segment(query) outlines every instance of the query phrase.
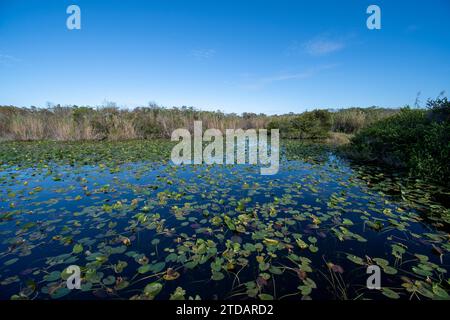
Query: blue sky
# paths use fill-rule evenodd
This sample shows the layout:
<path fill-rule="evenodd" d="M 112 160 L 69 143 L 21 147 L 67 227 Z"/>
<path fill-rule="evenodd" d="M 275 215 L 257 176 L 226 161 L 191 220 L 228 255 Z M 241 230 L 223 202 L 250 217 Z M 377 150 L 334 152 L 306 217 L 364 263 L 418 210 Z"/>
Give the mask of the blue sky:
<path fill-rule="evenodd" d="M 448 24 L 450 0 L 415 1 L 349 0 L 336 1 L 192 0 L 107 1 L 95 0 L 0 0 L 0 104 L 45 106 L 47 102 L 83 105 L 100 105 L 106 101 L 113 101 L 122 106 L 132 107 L 153 101 L 164 106 L 194 106 L 202 109 L 241 113 L 245 111 L 270 114 L 302 111 L 308 109 L 375 105 L 393 107 L 413 104 L 419 91 L 422 101 L 450 90 L 450 28 Z M 368 30 L 366 26 L 366 9 L 372 3 L 381 7 L 382 30 Z M 81 30 L 67 30 L 66 25 L 66 9 L 72 3 L 81 7 Z"/>

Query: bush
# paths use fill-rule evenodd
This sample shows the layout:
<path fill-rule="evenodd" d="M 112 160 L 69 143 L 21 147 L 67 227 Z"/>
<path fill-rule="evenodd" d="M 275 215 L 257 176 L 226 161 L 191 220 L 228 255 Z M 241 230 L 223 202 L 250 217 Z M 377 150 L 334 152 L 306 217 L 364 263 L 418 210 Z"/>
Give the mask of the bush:
<path fill-rule="evenodd" d="M 427 107 L 429 110 L 429 116 L 430 120 L 438 122 L 450 122 L 450 103 L 446 97 L 442 98 L 440 98 L 433 100 L 428 100 L 427 103 Z"/>
<path fill-rule="evenodd" d="M 279 129 L 280 135 L 281 138 L 285 138 L 290 139 L 296 138 L 293 129 L 291 125 L 291 121 L 290 120 L 285 118 L 280 118 L 282 119 L 278 119 L 270 121 L 267 125 L 267 130 L 275 129 Z"/>
<path fill-rule="evenodd" d="M 362 130 L 351 140 L 350 155 L 359 159 L 381 163 L 407 170 L 410 175 L 434 180 L 440 183 L 450 185 L 448 179 L 450 175 L 450 122 L 448 116 L 450 109 L 450 105 L 446 99 L 428 101 L 429 110 L 404 108 L 396 115 L 379 121 Z"/>
<path fill-rule="evenodd" d="M 432 123 L 427 130 L 422 142 L 417 148 L 413 149 L 408 165 L 413 175 L 419 176 L 431 179 L 445 184 L 450 185 L 448 178 L 450 177 L 450 165 L 449 161 L 450 157 L 450 122 L 442 123 Z"/>
<path fill-rule="evenodd" d="M 325 110 L 315 110 L 311 112 L 306 112 L 297 117 L 292 120 L 292 126 L 297 132 L 298 130 L 299 138 L 306 139 L 323 139 L 327 137 L 332 125 L 331 120 L 331 115 L 329 111 Z"/>
<path fill-rule="evenodd" d="M 310 112 L 305 112 L 299 115 L 281 118 L 268 123 L 267 129 L 280 129 L 280 134 L 282 138 L 297 139 L 323 139 L 328 137 L 328 133 L 331 129 L 331 115 L 329 111 L 325 110 L 315 110 Z"/>

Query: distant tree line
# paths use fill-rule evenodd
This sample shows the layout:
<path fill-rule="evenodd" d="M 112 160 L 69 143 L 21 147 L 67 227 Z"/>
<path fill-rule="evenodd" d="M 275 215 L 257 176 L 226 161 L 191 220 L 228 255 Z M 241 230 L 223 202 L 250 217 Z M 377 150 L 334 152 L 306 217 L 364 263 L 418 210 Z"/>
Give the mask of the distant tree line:
<path fill-rule="evenodd" d="M 172 131 L 178 128 L 186 128 L 191 129 L 195 120 L 203 120 L 203 129 L 216 128 L 221 130 L 241 128 L 245 129 L 278 128 L 283 138 L 304 139 L 323 139 L 327 137 L 330 131 L 351 134 L 355 133 L 373 122 L 397 113 L 400 109 L 366 108 L 355 108 L 335 110 L 314 110 L 299 114 L 271 115 L 248 113 L 237 114 L 218 111 L 204 111 L 189 107 L 179 107 L 165 108 L 154 104 L 129 110 L 117 107 L 113 102 L 101 107 L 79 106 L 64 106 L 58 105 L 41 108 L 32 107 L 26 108 L 21 108 L 13 106 L 0 106 L 0 140 L 16 140 L 20 141 L 41 140 L 73 141 L 82 140 L 117 140 L 163 138 L 170 138 Z"/>

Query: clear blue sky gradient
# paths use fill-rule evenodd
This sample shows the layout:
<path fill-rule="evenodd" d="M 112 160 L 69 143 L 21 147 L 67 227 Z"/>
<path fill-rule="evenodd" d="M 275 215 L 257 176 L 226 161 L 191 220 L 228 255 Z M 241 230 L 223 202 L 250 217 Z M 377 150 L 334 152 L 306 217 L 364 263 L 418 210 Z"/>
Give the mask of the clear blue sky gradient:
<path fill-rule="evenodd" d="M 133 107 L 153 101 L 164 106 L 193 106 L 207 110 L 222 110 L 227 112 L 286 113 L 321 108 L 337 108 L 353 106 L 373 106 L 395 107 L 413 103 L 419 91 L 422 101 L 450 90 L 450 0 L 414 1 L 399 0 L 285 1 L 215 0 L 203 1 L 189 0 L 112 1 L 90 0 L 0 0 L 0 104 L 44 107 L 47 102 L 83 105 L 100 105 L 106 101 L 113 101 L 123 106 Z M 368 30 L 366 26 L 366 8 L 371 4 L 378 4 L 382 11 L 382 30 Z M 81 7 L 82 30 L 66 29 L 66 7 L 75 3 Z"/>

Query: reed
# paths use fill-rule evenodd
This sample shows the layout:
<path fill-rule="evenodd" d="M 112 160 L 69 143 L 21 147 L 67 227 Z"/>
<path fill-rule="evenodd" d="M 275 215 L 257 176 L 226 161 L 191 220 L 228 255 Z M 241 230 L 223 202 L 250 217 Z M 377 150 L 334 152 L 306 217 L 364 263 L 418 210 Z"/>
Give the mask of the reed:
<path fill-rule="evenodd" d="M 185 128 L 192 129 L 194 121 L 202 120 L 204 129 L 215 128 L 223 132 L 227 129 L 244 129 L 279 128 L 282 134 L 286 132 L 286 136 L 297 138 L 303 138 L 312 134 L 308 133 L 304 134 L 300 132 L 307 125 L 306 132 L 312 128 L 320 129 L 322 133 L 330 130 L 338 132 L 355 133 L 381 115 L 392 114 L 392 111 L 387 112 L 376 109 L 365 111 L 365 109 L 353 109 L 334 111 L 321 110 L 299 114 L 271 115 L 249 113 L 237 114 L 218 111 L 202 111 L 191 107 L 171 108 L 166 108 L 153 104 L 146 107 L 140 107 L 133 109 L 118 108 L 113 102 L 101 107 L 75 106 L 57 106 L 45 108 L 20 108 L 12 106 L 0 106 L 0 140 L 11 140 L 24 141 L 43 140 L 66 141 L 95 140 L 121 140 L 163 138 L 170 138 L 172 132 L 178 128 Z M 324 119 L 315 115 L 326 116 L 327 120 L 324 126 Z M 322 123 L 315 123 L 316 119 Z M 319 135 L 326 138 L 326 134 Z"/>

